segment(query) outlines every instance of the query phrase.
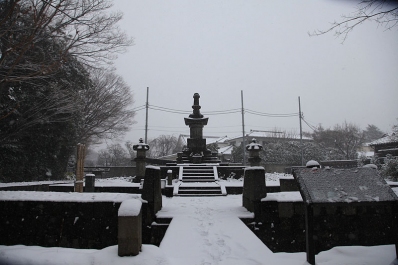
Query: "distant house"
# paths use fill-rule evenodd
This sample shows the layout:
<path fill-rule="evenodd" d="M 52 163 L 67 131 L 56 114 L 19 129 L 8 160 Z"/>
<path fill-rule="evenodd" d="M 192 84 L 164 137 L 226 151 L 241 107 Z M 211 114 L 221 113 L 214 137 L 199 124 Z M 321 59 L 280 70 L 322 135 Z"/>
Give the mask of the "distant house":
<path fill-rule="evenodd" d="M 223 137 L 217 136 L 203 136 L 204 139 L 206 139 L 206 143 L 207 147 L 208 145 L 216 143 L 219 148 L 226 146 L 225 140 L 229 138 L 226 136 L 221 136 Z M 178 138 L 176 147 L 173 152 L 175 153 L 180 152 L 184 149 L 183 148 L 187 146 L 187 139 L 190 138 L 190 135 L 188 135 L 180 134 Z"/>
<path fill-rule="evenodd" d="M 228 146 L 220 147 L 218 150 L 218 155 L 221 161 L 224 162 L 229 162 L 231 160 L 232 156 L 232 151 L 234 146 L 230 145 L 226 145 Z"/>
<path fill-rule="evenodd" d="M 212 144 L 217 144 L 218 150 L 218 155 L 221 161 L 226 162 L 231 160 L 233 147 L 237 147 L 241 145 L 243 141 L 243 137 L 242 136 L 231 138 L 226 137 L 228 136 L 203 136 L 206 140 L 207 147 Z M 245 145 L 249 144 L 254 137 L 257 140 L 255 141 L 263 146 L 270 142 L 281 141 L 300 141 L 300 136 L 298 135 L 288 134 L 284 132 L 264 131 L 251 130 L 245 137 Z M 182 151 L 187 144 L 187 140 L 190 136 L 189 135 L 181 134 L 178 138 L 176 147 L 173 152 L 174 154 L 169 157 L 172 158 L 176 157 L 176 153 Z M 313 141 L 312 139 L 307 137 L 303 137 L 303 141 Z"/>
<path fill-rule="evenodd" d="M 357 151 L 358 158 L 365 157 L 370 161 L 374 156 L 374 152 L 372 146 L 371 148 L 370 143 L 364 143 Z"/>
<path fill-rule="evenodd" d="M 398 136 L 395 132 L 390 135 L 386 135 L 381 138 L 370 143 L 368 144 L 373 148 L 375 156 L 379 157 L 380 158 L 386 157 L 387 154 L 398 157 Z"/>
<path fill-rule="evenodd" d="M 256 139 L 256 142 L 264 146 L 268 143 L 272 142 L 281 141 L 300 141 L 300 135 L 293 134 L 289 134 L 285 132 L 268 131 L 250 130 L 250 133 L 246 134 L 245 137 L 245 145 L 249 144 L 252 140 L 252 139 Z M 229 143 L 231 145 L 235 146 L 239 146 L 243 143 L 243 138 L 244 137 L 240 136 L 238 137 L 237 137 L 225 140 L 225 143 Z M 303 141 L 313 141 L 313 138 L 303 137 Z"/>

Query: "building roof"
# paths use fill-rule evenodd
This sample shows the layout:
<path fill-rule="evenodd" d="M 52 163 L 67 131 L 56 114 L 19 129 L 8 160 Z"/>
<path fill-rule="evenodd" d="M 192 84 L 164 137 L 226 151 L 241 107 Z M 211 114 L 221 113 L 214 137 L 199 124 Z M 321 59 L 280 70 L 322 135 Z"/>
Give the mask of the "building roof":
<path fill-rule="evenodd" d="M 300 139 L 300 135 L 284 133 L 284 132 L 267 131 L 251 130 L 250 131 L 250 132 L 246 134 L 247 135 L 245 136 L 250 138 L 250 140 L 253 138 L 259 139 L 262 138 L 280 138 L 287 139 L 298 140 Z M 237 137 L 236 137 L 228 139 L 228 141 L 232 141 L 237 139 L 241 139 L 242 137 L 243 136 L 239 136 Z M 306 137 L 303 136 L 302 140 L 312 140 L 312 138 Z"/>
<path fill-rule="evenodd" d="M 387 144 L 392 143 L 398 143 L 398 135 L 395 133 L 390 134 L 392 135 L 386 135 L 381 138 L 371 142 L 367 145 L 371 146 Z"/>
<path fill-rule="evenodd" d="M 214 143 L 222 143 L 229 138 L 226 136 L 221 136 L 223 137 L 217 136 L 203 136 L 204 139 L 206 139 L 206 145 Z M 180 140 L 181 138 L 181 142 L 185 145 L 187 144 L 187 139 L 190 138 L 190 135 L 188 135 L 180 134 L 179 139 Z"/>
<path fill-rule="evenodd" d="M 222 147 L 218 149 L 218 153 L 221 154 L 231 155 L 232 154 L 233 146 L 231 145 L 223 147 Z"/>
<path fill-rule="evenodd" d="M 371 202 L 394 202 L 398 200 L 397 197 L 390 187 L 375 169 L 369 168 L 335 169 L 308 169 L 307 168 L 298 171 L 296 175 L 302 195 L 307 203 L 334 203 Z"/>

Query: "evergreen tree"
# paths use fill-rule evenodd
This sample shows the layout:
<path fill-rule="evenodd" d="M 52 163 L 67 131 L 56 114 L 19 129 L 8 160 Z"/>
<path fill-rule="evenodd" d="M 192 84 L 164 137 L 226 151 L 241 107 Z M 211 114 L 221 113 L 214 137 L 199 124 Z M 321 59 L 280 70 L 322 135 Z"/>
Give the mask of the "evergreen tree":
<path fill-rule="evenodd" d="M 372 124 L 368 124 L 367 128 L 364 131 L 364 138 L 365 142 L 370 142 L 378 139 L 383 137 L 384 134 L 385 136 L 385 133 L 381 131 L 378 127 Z"/>

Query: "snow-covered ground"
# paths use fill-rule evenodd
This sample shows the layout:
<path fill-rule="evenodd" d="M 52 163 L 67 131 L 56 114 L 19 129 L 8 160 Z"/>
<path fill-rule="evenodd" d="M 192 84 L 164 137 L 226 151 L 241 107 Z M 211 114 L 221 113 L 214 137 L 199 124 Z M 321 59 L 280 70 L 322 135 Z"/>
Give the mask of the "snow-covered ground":
<path fill-rule="evenodd" d="M 73 185 L 73 181 L 67 180 L 65 181 L 44 181 L 26 182 L 14 182 L 4 183 L 0 183 L 0 187 L 7 187 L 24 186 L 28 186 L 41 185 L 45 185 L 60 184 L 71 183 L 71 185 Z"/>
<path fill-rule="evenodd" d="M 128 264 L 133 265 L 150 265 L 154 264 L 173 265 L 199 264 L 204 265 L 238 264 L 249 265 L 255 264 L 274 265 L 306 265 L 306 253 L 273 253 L 240 221 L 238 217 L 250 217 L 254 215 L 242 207 L 242 195 L 229 195 L 217 197 L 177 197 L 169 198 L 163 197 L 163 209 L 158 213 L 158 217 L 172 217 L 173 219 L 160 246 L 144 245 L 140 254 L 134 257 L 117 257 L 117 246 L 113 246 L 100 250 L 86 250 L 59 248 L 46 248 L 35 246 L 0 246 L 0 264 L 63 265 L 69 264 L 96 265 L 103 265 L 107 264 L 120 265 Z M 357 246 L 345 247 L 336 247 L 330 250 L 319 253 L 316 257 L 317 265 L 398 265 L 395 255 L 395 245 L 368 247 Z M 279 176 L 274 175 L 266 180 L 279 183 Z M 4 195 L 0 193 L 0 201 Z M 240 182 L 232 180 L 228 182 Z M 396 194 L 398 188 L 394 188 Z M 138 199 L 138 195 L 132 196 Z M 99 192 L 96 196 L 101 196 Z"/>

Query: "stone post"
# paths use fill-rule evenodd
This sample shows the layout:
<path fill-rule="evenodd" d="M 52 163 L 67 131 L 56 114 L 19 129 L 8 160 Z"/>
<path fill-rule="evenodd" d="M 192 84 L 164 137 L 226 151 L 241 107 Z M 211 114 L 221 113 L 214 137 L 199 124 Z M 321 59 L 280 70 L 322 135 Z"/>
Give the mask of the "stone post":
<path fill-rule="evenodd" d="M 243 196 L 243 206 L 249 211 L 254 212 L 256 207 L 255 206 L 260 203 L 262 198 L 265 198 L 267 194 L 266 190 L 265 177 L 265 169 L 262 167 L 250 167 L 245 169 L 244 174 Z"/>
<path fill-rule="evenodd" d="M 84 191 L 87 192 L 95 192 L 95 174 L 86 174 L 85 177 L 85 186 Z"/>
<path fill-rule="evenodd" d="M 160 168 L 153 166 L 147 166 L 146 168 L 144 182 L 142 192 L 142 199 L 148 201 L 148 207 L 150 208 L 151 218 L 155 218 L 155 214 L 162 208 L 162 200 L 161 185 Z"/>
<path fill-rule="evenodd" d="M 138 145 L 133 145 L 133 150 L 137 151 L 137 155 L 135 159 L 134 160 L 136 163 L 136 177 L 134 178 L 134 182 L 139 183 L 140 183 L 142 178 L 143 180 L 145 176 L 146 157 L 146 153 L 149 149 L 149 145 L 145 143 L 143 143 L 143 139 L 141 138 L 140 137 Z"/>
<path fill-rule="evenodd" d="M 167 172 L 167 185 L 172 185 L 172 170 L 169 169 Z"/>
<path fill-rule="evenodd" d="M 167 172 L 167 183 L 165 187 L 164 193 L 166 197 L 173 197 L 173 193 L 174 187 L 172 181 L 172 176 L 173 172 L 170 168 Z"/>
<path fill-rule="evenodd" d="M 141 250 L 142 244 L 142 204 L 140 200 L 136 199 L 130 199 L 122 202 L 122 203 L 118 211 L 118 256 L 133 256 L 138 255 Z"/>
<path fill-rule="evenodd" d="M 250 164 L 250 166 L 254 167 L 255 166 L 260 166 L 261 159 L 259 155 L 260 151 L 264 148 L 261 145 L 256 143 L 256 139 L 253 138 L 251 143 L 247 145 L 246 144 L 246 149 L 249 153 L 249 157 L 248 160 Z"/>

